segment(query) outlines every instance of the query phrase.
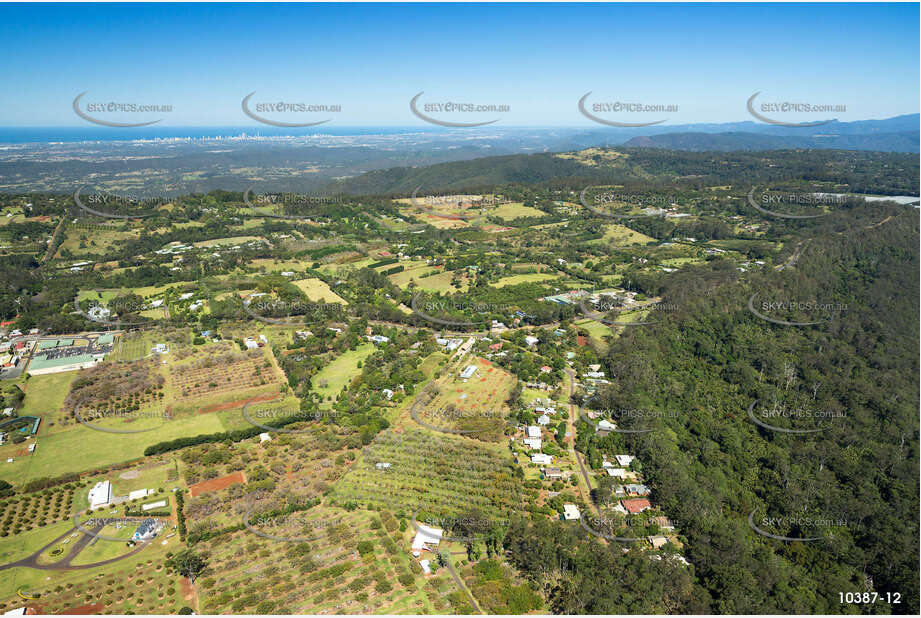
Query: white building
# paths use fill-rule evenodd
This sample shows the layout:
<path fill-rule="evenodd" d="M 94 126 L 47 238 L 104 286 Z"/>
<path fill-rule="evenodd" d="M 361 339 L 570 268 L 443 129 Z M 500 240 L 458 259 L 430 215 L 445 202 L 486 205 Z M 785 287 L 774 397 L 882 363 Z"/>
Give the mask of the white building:
<path fill-rule="evenodd" d="M 580 513 L 577 507 L 573 504 L 563 504 L 564 512 L 564 520 L 577 520 L 581 518 Z"/>
<path fill-rule="evenodd" d="M 539 339 L 536 337 L 529 335 L 525 337 L 525 341 L 528 346 L 532 346 L 538 343 Z"/>
<path fill-rule="evenodd" d="M 539 438 L 528 438 L 523 440 L 523 443 L 530 447 L 531 449 L 536 450 L 541 450 L 542 446 L 542 440 Z"/>
<path fill-rule="evenodd" d="M 615 458 L 620 465 L 624 467 L 629 467 L 629 466 L 635 458 L 634 456 L 630 455 L 615 455 Z"/>
<path fill-rule="evenodd" d="M 541 430 L 539 426 L 527 426 L 527 438 L 541 438 Z"/>
<path fill-rule="evenodd" d="M 88 493 L 90 508 L 96 508 L 108 504 L 111 500 L 111 485 L 109 481 L 101 481 L 94 486 Z"/>
<path fill-rule="evenodd" d="M 537 421 L 538 425 L 543 426 L 547 426 L 550 422 L 550 417 L 545 414 L 544 414 L 539 417 L 538 417 Z"/>
<path fill-rule="evenodd" d="M 463 379 L 468 379 L 472 377 L 475 373 L 477 371 L 477 367 L 474 365 L 468 365 L 462 372 L 459 376 Z"/>
<path fill-rule="evenodd" d="M 424 549 L 430 549 L 428 545 L 436 546 L 439 544 L 443 534 L 443 530 L 423 525 L 424 524 L 417 524 L 418 528 L 411 547 L 413 551 L 420 551 Z"/>
<path fill-rule="evenodd" d="M 615 468 L 611 467 L 606 469 L 608 475 L 612 477 L 617 478 L 626 479 L 626 470 L 622 468 Z"/>
<path fill-rule="evenodd" d="M 531 455 L 531 462 L 536 464 L 543 465 L 547 465 L 552 464 L 552 457 L 553 456 L 541 453 Z"/>
<path fill-rule="evenodd" d="M 599 430 L 603 430 L 612 431 L 616 429 L 616 425 L 606 420 L 600 420 L 597 426 Z"/>

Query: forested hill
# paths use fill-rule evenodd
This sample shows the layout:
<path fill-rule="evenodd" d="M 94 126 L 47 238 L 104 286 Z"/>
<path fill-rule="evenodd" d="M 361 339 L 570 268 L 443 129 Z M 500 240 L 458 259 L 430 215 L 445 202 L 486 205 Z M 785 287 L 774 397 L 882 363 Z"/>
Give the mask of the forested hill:
<path fill-rule="evenodd" d="M 628 181 L 665 182 L 691 188 L 707 187 L 717 184 L 793 182 L 804 179 L 832 182 L 851 192 L 917 195 L 918 156 L 909 154 L 837 150 L 779 150 L 752 152 L 697 152 L 640 148 L 595 148 L 572 153 L 498 156 L 419 167 L 401 167 L 375 171 L 335 182 L 325 187 L 324 192 L 360 195 L 409 195 L 420 185 L 425 192 L 488 188 L 508 183 L 544 183 L 553 181 L 583 183 L 612 183 Z"/>
<path fill-rule="evenodd" d="M 693 584 L 675 578 L 671 608 L 645 607 L 654 611 L 699 612 L 701 602 L 714 613 L 842 613 L 839 592 L 900 593 L 901 604 L 877 604 L 873 612 L 919 613 L 918 452 L 919 227 L 916 209 L 859 207 L 802 227 L 784 249 L 792 257 L 798 246 L 803 254 L 786 269 L 745 276 L 723 261 L 687 267 L 658 283 L 646 282 L 671 310 L 657 313 L 655 324 L 625 329 L 611 347 L 605 363 L 613 385 L 588 404 L 597 409 L 646 409 L 666 412 L 640 434 L 613 433 L 601 439 L 583 422 L 578 433 L 578 448 L 597 464 L 605 454 L 631 452 L 640 459 L 654 498 L 687 538 L 686 554 L 693 567 Z M 556 607 L 579 612 L 565 592 L 579 589 L 584 607 L 607 612 L 623 610 L 627 595 L 608 595 L 603 579 L 593 580 L 583 564 L 564 574 L 551 568 L 531 576 L 544 585 Z M 836 308 L 822 313 L 816 325 L 796 326 L 773 323 L 757 317 L 747 305 L 753 294 L 763 301 L 816 301 Z M 515 557 L 521 566 L 549 564 L 567 552 L 565 540 L 552 545 L 525 544 L 525 529 L 517 530 Z M 815 429 L 809 433 L 794 433 L 758 426 L 747 413 L 753 402 L 760 409 L 812 411 L 812 417 L 779 415 L 767 423 L 788 430 Z M 748 517 L 766 533 L 807 541 L 780 540 L 757 533 Z M 526 558 L 521 554 L 525 547 L 540 554 Z"/>

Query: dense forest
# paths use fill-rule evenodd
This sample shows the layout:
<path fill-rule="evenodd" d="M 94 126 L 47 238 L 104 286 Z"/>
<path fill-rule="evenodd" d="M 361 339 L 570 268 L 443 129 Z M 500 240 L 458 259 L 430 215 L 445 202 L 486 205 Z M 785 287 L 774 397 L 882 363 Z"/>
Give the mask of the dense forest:
<path fill-rule="evenodd" d="M 674 412 L 658 418 L 654 432 L 597 437 L 592 427 L 582 424 L 578 447 L 592 459 L 626 450 L 641 458 L 655 498 L 688 539 L 686 555 L 694 566 L 696 583 L 706 588 L 707 610 L 720 613 L 835 613 L 858 610 L 840 606 L 839 592 L 899 592 L 902 603 L 875 607 L 874 612 L 918 613 L 918 314 L 918 216 L 912 210 L 859 208 L 800 233 L 812 240 L 795 267 L 750 278 L 743 284 L 736 270 L 714 263 L 689 268 L 663 282 L 661 294 L 677 311 L 664 313 L 653 326 L 625 330 L 614 343 L 605 362 L 614 383 L 589 403 L 598 409 L 643 408 Z M 774 297 L 827 301 L 841 309 L 812 327 L 785 326 L 764 321 L 748 310 L 747 301 L 756 292 Z M 805 435 L 767 429 L 754 423 L 746 412 L 754 401 L 773 401 L 794 409 L 832 410 L 821 422 L 792 417 L 772 422 L 790 428 L 818 429 Z M 775 524 L 769 532 L 783 537 L 820 539 L 812 542 L 788 542 L 760 535 L 748 524 L 751 513 Z M 604 591 L 588 588 L 608 612 L 623 611 L 622 599 L 605 600 Z M 679 611 L 695 612 L 698 596 L 686 594 Z M 530 570 L 547 587 L 552 574 Z M 583 575 L 577 565 L 570 576 L 575 586 Z"/>

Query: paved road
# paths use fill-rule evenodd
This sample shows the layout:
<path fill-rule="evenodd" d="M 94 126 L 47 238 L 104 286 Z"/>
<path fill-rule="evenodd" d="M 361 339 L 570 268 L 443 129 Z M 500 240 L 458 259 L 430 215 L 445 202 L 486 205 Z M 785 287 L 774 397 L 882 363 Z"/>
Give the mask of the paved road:
<path fill-rule="evenodd" d="M 17 567 L 24 567 L 42 570 L 64 571 L 90 569 L 120 561 L 132 556 L 146 547 L 148 542 L 141 543 L 133 550 L 120 556 L 94 563 L 81 565 L 72 565 L 71 563 L 93 538 L 89 535 L 83 534 L 62 560 L 51 564 L 39 564 L 38 559 L 47 549 L 60 542 L 78 529 L 73 527 L 41 548 L 31 555 L 17 561 L 0 566 L 0 571 Z M 112 542 L 110 541 L 98 541 L 102 542 Z"/>

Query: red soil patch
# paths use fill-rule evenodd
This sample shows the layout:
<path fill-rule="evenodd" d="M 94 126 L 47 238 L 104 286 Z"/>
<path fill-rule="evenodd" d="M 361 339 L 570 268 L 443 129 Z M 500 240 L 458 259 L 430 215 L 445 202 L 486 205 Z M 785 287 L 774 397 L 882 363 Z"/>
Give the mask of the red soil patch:
<path fill-rule="evenodd" d="M 219 404 L 215 404 L 210 406 L 199 408 L 198 414 L 204 414 L 227 410 L 236 408 L 240 408 L 248 402 L 258 403 L 275 400 L 280 396 L 277 393 L 273 394 L 267 394 L 258 396 L 252 399 L 240 400 Z"/>
<path fill-rule="evenodd" d="M 245 483 L 245 478 L 241 470 L 225 476 L 197 483 L 190 486 L 190 496 L 196 497 L 204 493 L 220 490 L 235 484 Z"/>
<path fill-rule="evenodd" d="M 58 613 L 57 615 L 90 615 L 99 613 L 104 609 L 104 605 L 101 601 L 96 603 L 84 605 L 77 607 L 73 607 Z"/>
<path fill-rule="evenodd" d="M 188 601 L 192 600 L 194 592 L 194 590 L 191 584 L 187 578 L 183 577 L 180 582 L 180 587 L 181 593 L 184 599 Z"/>

